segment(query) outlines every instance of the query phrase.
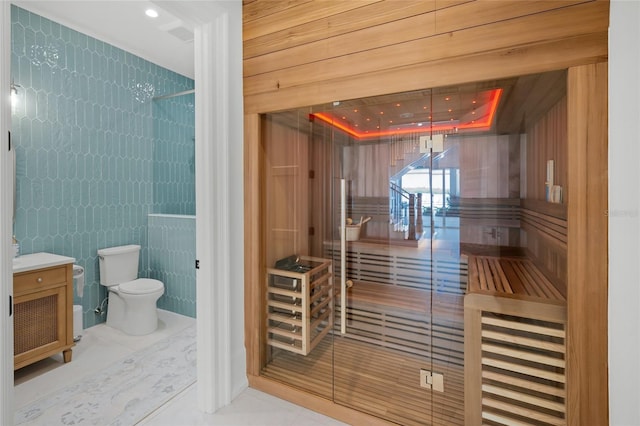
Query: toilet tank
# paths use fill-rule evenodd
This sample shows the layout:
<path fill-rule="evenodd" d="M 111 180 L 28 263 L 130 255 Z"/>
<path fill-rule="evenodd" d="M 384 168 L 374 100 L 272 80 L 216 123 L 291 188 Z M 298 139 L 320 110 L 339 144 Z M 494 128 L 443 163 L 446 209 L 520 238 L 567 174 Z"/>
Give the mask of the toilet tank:
<path fill-rule="evenodd" d="M 134 280 L 138 277 L 138 268 L 140 245 L 128 245 L 101 249 L 97 251 L 99 259 L 100 283 L 105 286 L 111 286 Z"/>

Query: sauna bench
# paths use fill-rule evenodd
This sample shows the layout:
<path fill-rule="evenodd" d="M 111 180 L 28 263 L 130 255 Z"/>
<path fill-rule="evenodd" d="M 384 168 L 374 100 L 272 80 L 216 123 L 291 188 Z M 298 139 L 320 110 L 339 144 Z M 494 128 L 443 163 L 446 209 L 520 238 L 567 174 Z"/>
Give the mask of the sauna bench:
<path fill-rule="evenodd" d="M 422 357 L 427 357 L 437 364 L 457 366 L 461 369 L 463 364 L 463 296 L 392 285 L 360 281 L 354 281 L 353 286 L 347 290 L 346 311 L 346 337 Z M 336 311 L 341 312 L 339 292 L 339 287 L 336 292 Z M 340 315 L 336 315 L 336 330 L 340 329 Z"/>
<path fill-rule="evenodd" d="M 13 303 L 14 325 L 14 370 L 18 369 L 62 352 L 64 363 L 70 362 L 72 357 L 73 337 L 73 268 L 74 258 L 47 253 L 38 253 L 17 257 L 13 262 Z"/>
<path fill-rule="evenodd" d="M 459 320 L 462 316 L 463 296 L 444 293 L 435 293 L 430 291 L 394 285 L 390 285 L 360 281 L 354 281 L 354 285 L 347 290 L 347 305 L 352 306 L 365 306 L 376 307 L 381 311 L 386 310 L 400 313 L 406 312 L 421 316 L 428 314 L 433 310 L 435 315 L 452 320 Z M 336 292 L 339 294 L 339 287 Z"/>
<path fill-rule="evenodd" d="M 467 293 L 464 298 L 465 424 L 519 424 L 526 425 L 549 424 L 560 425 L 566 423 L 566 299 L 558 290 L 527 257 L 470 256 L 467 261 L 469 274 Z"/>
<path fill-rule="evenodd" d="M 523 256 L 514 257 L 475 256 L 468 255 L 468 294 L 481 294 L 494 295 L 500 297 L 508 297 L 512 295 L 516 297 L 522 297 L 539 298 L 541 302 L 556 303 L 566 303 L 565 297 L 560 292 L 533 263 L 529 258 Z"/>
<path fill-rule="evenodd" d="M 431 251 L 428 245 L 419 248 L 377 244 L 358 241 L 348 243 L 346 251 L 347 277 L 355 282 L 375 283 L 396 288 L 401 292 L 403 288 L 427 291 L 433 291 L 438 294 L 447 293 L 454 295 L 464 295 L 467 284 L 467 269 L 466 258 L 460 256 L 457 250 L 442 246 L 437 247 L 435 251 Z M 338 258 L 340 251 L 339 241 L 326 241 L 324 245 L 326 256 Z M 335 274 L 339 277 L 339 265 Z"/>

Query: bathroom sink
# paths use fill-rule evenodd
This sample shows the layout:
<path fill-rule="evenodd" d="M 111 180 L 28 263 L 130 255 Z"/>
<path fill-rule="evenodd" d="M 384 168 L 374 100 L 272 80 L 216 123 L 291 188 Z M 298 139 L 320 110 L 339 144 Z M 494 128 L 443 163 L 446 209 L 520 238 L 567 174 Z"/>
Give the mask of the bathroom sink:
<path fill-rule="evenodd" d="M 71 263 L 75 263 L 75 258 L 53 254 L 51 253 L 42 252 L 40 253 L 36 253 L 23 255 L 13 258 L 12 264 L 14 273 L 23 272 L 38 269 L 56 266 L 63 264 Z"/>

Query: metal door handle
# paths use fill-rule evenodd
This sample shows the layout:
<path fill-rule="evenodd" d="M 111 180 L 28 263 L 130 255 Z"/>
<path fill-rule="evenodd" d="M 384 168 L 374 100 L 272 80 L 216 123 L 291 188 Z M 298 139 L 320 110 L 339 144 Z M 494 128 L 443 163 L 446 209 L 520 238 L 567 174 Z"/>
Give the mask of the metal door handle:
<path fill-rule="evenodd" d="M 341 309 L 340 326 L 342 335 L 346 334 L 346 183 L 345 179 L 341 179 L 340 186 L 340 247 L 341 281 L 340 303 Z"/>

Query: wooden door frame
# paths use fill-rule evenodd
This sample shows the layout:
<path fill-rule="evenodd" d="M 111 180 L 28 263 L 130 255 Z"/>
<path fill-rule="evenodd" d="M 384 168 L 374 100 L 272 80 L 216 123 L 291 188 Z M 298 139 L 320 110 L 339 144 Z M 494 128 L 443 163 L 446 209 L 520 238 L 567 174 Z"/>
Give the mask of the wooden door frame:
<path fill-rule="evenodd" d="M 570 292 L 567 303 L 568 315 L 568 425 L 608 424 L 607 291 L 608 287 L 607 264 L 608 231 L 606 214 L 607 205 L 608 93 L 606 44 L 593 48 L 580 59 L 575 56 L 545 54 L 545 42 L 534 49 L 516 52 L 506 49 L 438 62 L 437 67 L 442 71 L 450 67 L 449 73 L 434 74 L 417 69 L 402 72 L 403 90 L 413 90 L 536 73 L 568 68 L 568 138 L 570 158 L 568 184 L 572 194 L 567 206 L 569 219 L 568 288 Z M 245 343 L 247 351 L 247 374 L 251 386 L 347 422 L 356 420 L 362 422 L 365 415 L 260 376 L 261 284 L 265 268 L 262 259 L 264 244 L 261 235 L 260 179 L 262 155 L 260 135 L 260 114 L 270 112 L 260 110 L 273 102 L 252 101 L 245 96 L 245 129 L 244 156 L 245 172 Z M 334 90 L 314 90 L 302 86 L 299 97 L 290 92 L 278 104 L 278 110 L 331 102 L 328 98 Z M 349 94 L 351 98 L 375 95 L 390 77 L 385 73 L 380 73 L 378 84 L 372 84 L 371 76 L 359 84 L 357 79 L 350 81 Z M 600 231 L 596 234 L 588 231 L 595 226 Z M 548 45 L 551 52 L 557 46 Z"/>

